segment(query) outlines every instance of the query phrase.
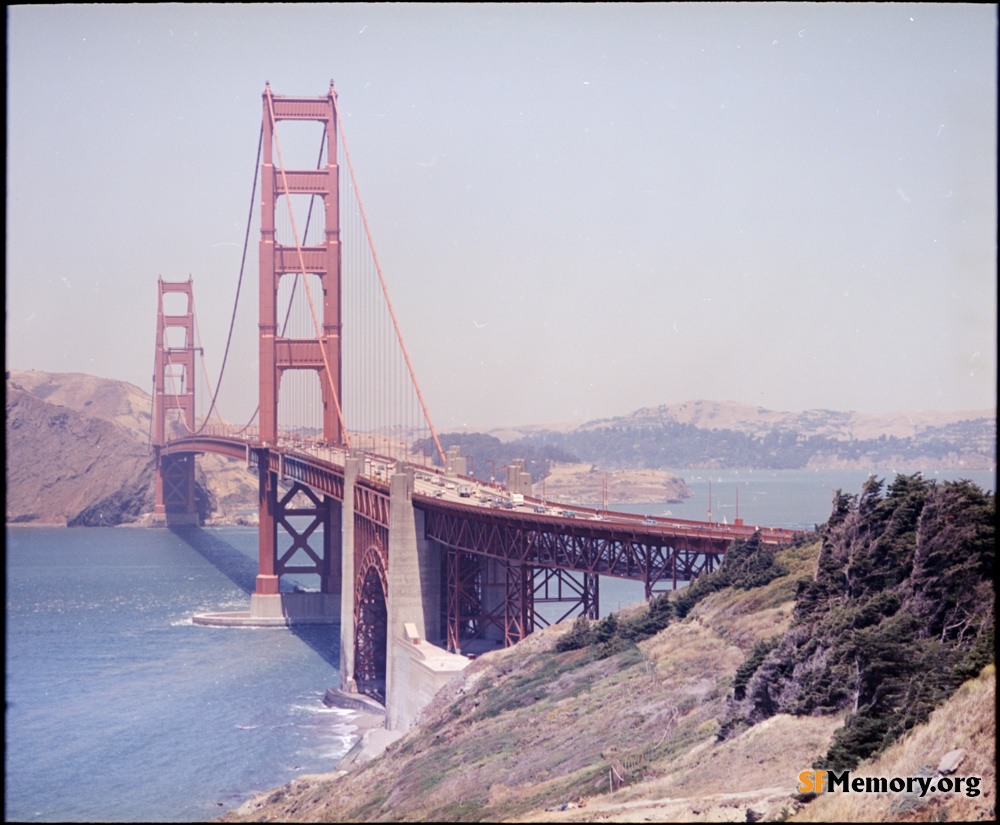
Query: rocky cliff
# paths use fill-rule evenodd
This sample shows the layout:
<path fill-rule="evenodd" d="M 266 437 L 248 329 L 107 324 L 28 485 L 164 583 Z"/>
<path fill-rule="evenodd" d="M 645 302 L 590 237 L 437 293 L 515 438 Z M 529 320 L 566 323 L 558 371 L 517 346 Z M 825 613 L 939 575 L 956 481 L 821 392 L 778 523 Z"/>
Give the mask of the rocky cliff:
<path fill-rule="evenodd" d="M 148 449 L 125 427 L 111 420 L 83 413 L 69 407 L 40 398 L 14 380 L 8 380 L 6 399 L 6 517 L 8 522 L 69 525 L 113 525 L 134 520 L 153 507 L 154 460 Z"/>
<path fill-rule="evenodd" d="M 109 526 L 138 522 L 153 511 L 155 462 L 148 445 L 151 398 L 132 384 L 80 374 L 8 370 L 6 385 L 6 517 L 7 523 L 82 526 Z M 199 461 L 197 498 L 203 520 L 235 522 L 256 506 L 256 481 L 240 463 L 206 455 Z"/>

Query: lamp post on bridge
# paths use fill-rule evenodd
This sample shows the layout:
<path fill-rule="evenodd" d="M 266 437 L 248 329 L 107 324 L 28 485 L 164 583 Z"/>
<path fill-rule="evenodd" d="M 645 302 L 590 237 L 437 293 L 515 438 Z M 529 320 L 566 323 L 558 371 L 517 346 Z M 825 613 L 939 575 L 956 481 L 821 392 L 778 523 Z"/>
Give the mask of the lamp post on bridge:
<path fill-rule="evenodd" d="M 491 469 L 490 482 L 491 484 L 495 482 L 495 462 L 489 458 L 485 460 L 491 465 Z"/>
<path fill-rule="evenodd" d="M 738 481 L 736 488 L 736 507 L 735 522 L 734 522 L 736 526 L 742 526 L 743 522 L 739 514 L 739 490 L 740 484 Z"/>

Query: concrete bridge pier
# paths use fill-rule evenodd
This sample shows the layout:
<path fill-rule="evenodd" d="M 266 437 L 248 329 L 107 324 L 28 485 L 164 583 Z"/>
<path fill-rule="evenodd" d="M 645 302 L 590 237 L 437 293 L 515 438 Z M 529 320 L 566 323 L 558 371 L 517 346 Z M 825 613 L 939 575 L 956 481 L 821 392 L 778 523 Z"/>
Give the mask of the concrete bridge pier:
<path fill-rule="evenodd" d="M 195 500 L 195 458 L 193 454 L 172 455 L 163 453 L 157 448 L 155 486 L 154 523 L 164 524 L 168 527 L 181 526 L 200 526 L 200 519 Z"/>
<path fill-rule="evenodd" d="M 198 614 L 193 617 L 194 624 L 218 626 L 251 626 L 265 627 L 336 623 L 341 613 L 341 570 L 342 508 L 335 499 L 295 483 L 281 496 L 279 489 L 279 477 L 267 454 L 262 451 L 259 460 L 260 507 L 258 551 L 258 572 L 255 590 L 251 595 L 249 611 Z M 320 581 L 319 591 L 280 592 L 281 574 L 317 574 Z M 279 526 L 291 544 L 279 553 Z M 301 519 L 310 519 L 304 527 Z M 321 539 L 321 547 L 314 544 Z"/>
<path fill-rule="evenodd" d="M 412 468 L 398 468 L 390 482 L 390 519 L 387 587 L 386 704 L 388 730 L 405 731 L 411 727 L 420 711 L 426 706 L 441 687 L 467 666 L 469 660 L 428 642 L 428 638 L 441 639 L 441 549 L 436 543 L 425 538 L 424 513 L 413 506 L 414 473 Z"/>

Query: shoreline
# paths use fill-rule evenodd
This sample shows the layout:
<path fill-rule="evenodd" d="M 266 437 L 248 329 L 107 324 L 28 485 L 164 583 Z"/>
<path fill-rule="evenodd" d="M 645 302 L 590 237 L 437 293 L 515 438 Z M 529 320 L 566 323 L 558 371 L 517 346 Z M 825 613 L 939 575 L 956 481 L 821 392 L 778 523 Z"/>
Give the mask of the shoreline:
<path fill-rule="evenodd" d="M 330 771 L 321 773 L 302 773 L 284 784 L 254 795 L 237 806 L 226 811 L 221 818 L 213 821 L 225 821 L 230 814 L 239 817 L 250 816 L 273 801 L 273 796 L 284 788 L 304 790 L 315 784 L 327 783 L 336 780 L 381 755 L 389 745 L 403 736 L 403 732 L 385 730 L 385 714 L 370 710 L 364 710 L 357 706 L 363 703 L 346 702 L 342 705 L 329 700 L 332 695 L 340 692 L 328 690 L 324 703 L 332 707 L 342 707 L 355 714 L 347 721 L 357 729 L 349 735 L 355 740 L 345 754 L 339 758 Z M 354 698 L 344 695 L 348 699 Z"/>
<path fill-rule="evenodd" d="M 326 691 L 323 701 L 326 706 L 348 709 L 356 714 L 353 721 L 362 732 L 358 739 L 338 761 L 334 771 L 345 771 L 355 765 L 361 765 L 380 755 L 388 745 L 403 735 L 402 731 L 391 731 L 386 728 L 387 712 L 383 706 L 362 694 L 346 693 L 338 689 L 331 688 Z"/>

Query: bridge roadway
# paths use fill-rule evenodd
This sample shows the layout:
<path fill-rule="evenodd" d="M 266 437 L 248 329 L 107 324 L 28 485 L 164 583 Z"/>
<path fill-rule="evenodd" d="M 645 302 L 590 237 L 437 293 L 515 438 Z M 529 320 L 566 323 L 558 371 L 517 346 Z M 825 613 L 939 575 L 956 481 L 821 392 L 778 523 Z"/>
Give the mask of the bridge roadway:
<path fill-rule="evenodd" d="M 738 524 L 724 524 L 605 511 L 569 505 L 553 505 L 528 495 L 515 507 L 499 486 L 460 476 L 447 476 L 438 468 L 410 464 L 414 472 L 412 504 L 425 512 L 427 537 L 453 549 L 543 567 L 646 581 L 648 598 L 654 585 L 666 579 L 688 581 L 700 572 L 712 569 L 732 540 L 749 538 L 757 531 L 763 544 L 788 544 L 797 533 L 788 529 Z M 282 481 L 295 481 L 343 502 L 346 450 L 288 438 L 268 448 L 269 463 Z M 247 468 L 256 472 L 261 446 L 253 433 L 240 436 L 206 434 L 172 440 L 161 451 L 166 454 L 211 452 L 247 462 Z M 358 483 L 387 498 L 396 461 L 379 455 L 355 453 L 364 460 Z M 472 485 L 472 496 L 459 495 L 458 485 Z"/>
<path fill-rule="evenodd" d="M 347 694 L 362 693 L 385 705 L 388 729 L 405 731 L 443 685 L 468 663 L 469 654 L 516 643 L 538 628 L 577 614 L 598 618 L 601 575 L 643 582 L 646 598 L 715 569 L 733 540 L 759 534 L 766 544 L 784 544 L 796 537 L 794 531 L 595 511 L 588 508 L 549 505 L 530 495 L 516 508 L 499 487 L 417 465 L 398 465 L 387 457 L 285 439 L 263 446 L 254 434 L 205 434 L 173 440 L 159 448 L 160 460 L 185 464 L 193 485 L 193 456 L 210 452 L 245 462 L 261 483 L 259 571 L 249 613 L 196 615 L 195 623 L 254 626 L 340 619 L 340 687 Z M 280 593 L 279 580 L 284 573 L 319 573 L 320 592 Z M 279 525 L 293 541 L 279 552 L 276 541 Z M 538 612 L 537 605 L 557 603 L 562 617 Z M 472 485 L 471 495 L 460 496 L 459 485 Z M 305 529 L 292 518 L 310 518 Z"/>

